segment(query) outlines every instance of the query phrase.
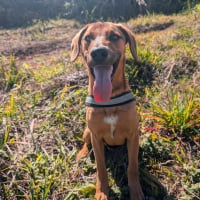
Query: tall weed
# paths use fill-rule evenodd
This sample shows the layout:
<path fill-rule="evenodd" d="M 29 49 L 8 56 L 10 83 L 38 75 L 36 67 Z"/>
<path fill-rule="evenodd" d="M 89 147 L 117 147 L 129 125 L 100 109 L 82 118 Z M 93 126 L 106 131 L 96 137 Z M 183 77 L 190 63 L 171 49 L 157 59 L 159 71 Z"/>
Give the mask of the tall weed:
<path fill-rule="evenodd" d="M 18 68 L 15 61 L 15 57 L 14 56 L 10 56 L 10 58 L 8 59 L 2 56 L 0 56 L 0 90 L 7 91 L 8 91 L 17 86 L 21 86 L 23 82 L 27 77 L 28 76 L 25 71 L 21 70 L 19 67 Z"/>
<path fill-rule="evenodd" d="M 144 120 L 149 123 L 150 123 L 154 126 L 147 128 L 150 130 L 159 130 L 161 134 L 172 137 L 179 137 L 177 138 L 186 137 L 196 137 L 199 133 L 198 128 L 200 125 L 200 104 L 198 92 L 194 89 L 189 90 L 185 88 L 182 89 L 178 88 L 169 88 L 164 90 L 161 89 L 153 94 L 149 91 L 147 92 L 150 98 L 149 101 L 149 107 L 147 113 L 143 114 Z"/>

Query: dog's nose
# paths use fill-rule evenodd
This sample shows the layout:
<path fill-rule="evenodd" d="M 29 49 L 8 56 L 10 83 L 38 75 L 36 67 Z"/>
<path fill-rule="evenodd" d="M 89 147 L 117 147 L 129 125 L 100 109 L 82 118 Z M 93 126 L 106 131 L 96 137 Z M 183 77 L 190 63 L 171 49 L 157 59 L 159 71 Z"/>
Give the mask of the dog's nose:
<path fill-rule="evenodd" d="M 104 47 L 96 47 L 98 48 L 93 48 L 91 52 L 91 57 L 92 57 L 94 61 L 98 62 L 99 61 L 105 60 L 107 58 L 108 54 L 108 50 Z"/>

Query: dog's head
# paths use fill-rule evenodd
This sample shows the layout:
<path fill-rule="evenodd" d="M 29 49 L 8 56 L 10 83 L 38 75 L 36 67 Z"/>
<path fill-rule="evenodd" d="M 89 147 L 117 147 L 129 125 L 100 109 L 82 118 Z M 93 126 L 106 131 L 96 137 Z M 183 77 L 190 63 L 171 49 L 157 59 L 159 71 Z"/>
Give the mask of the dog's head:
<path fill-rule="evenodd" d="M 88 24 L 79 31 L 75 36 L 72 41 L 72 48 L 71 61 L 75 61 L 80 53 L 84 60 L 87 65 L 88 69 L 91 73 L 95 80 L 93 94 L 96 100 L 100 102 L 105 102 L 109 100 L 111 95 L 112 90 L 112 86 L 111 82 L 112 78 L 115 74 L 119 67 L 118 67 L 120 62 L 125 59 L 125 47 L 128 42 L 132 54 L 136 61 L 138 60 L 136 50 L 136 44 L 135 39 L 132 34 L 127 28 L 120 24 L 116 24 L 108 22 L 98 22 L 96 23 Z"/>

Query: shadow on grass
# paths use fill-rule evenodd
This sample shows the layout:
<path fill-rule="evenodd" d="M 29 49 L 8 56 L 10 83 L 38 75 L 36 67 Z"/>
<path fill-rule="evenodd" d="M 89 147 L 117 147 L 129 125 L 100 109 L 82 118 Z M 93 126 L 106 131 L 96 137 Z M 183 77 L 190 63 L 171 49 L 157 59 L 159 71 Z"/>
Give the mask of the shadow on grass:
<path fill-rule="evenodd" d="M 144 25 L 140 25 L 142 24 L 133 27 L 132 29 L 134 33 L 138 33 L 137 34 L 141 33 L 145 33 L 153 31 L 159 31 L 164 30 L 172 26 L 173 24 L 174 26 L 174 21 L 172 20 L 167 21 L 162 23 L 147 23 Z"/>
<path fill-rule="evenodd" d="M 130 199 L 129 195 L 128 186 L 127 174 L 128 160 L 128 156 L 126 144 L 122 146 L 113 147 L 107 146 L 106 146 L 105 150 L 106 160 L 107 169 L 109 173 L 114 181 L 114 182 L 110 189 L 110 193 L 109 195 L 111 200 L 128 200 Z M 140 175 L 140 180 L 141 184 L 145 197 L 146 200 L 173 200 L 173 197 L 168 194 L 167 191 L 164 186 L 160 183 L 156 177 L 149 173 L 147 169 L 145 168 L 142 156 L 139 157 L 141 157 L 139 169 Z M 143 150 L 144 149 L 140 149 L 140 156 L 141 154 Z"/>
<path fill-rule="evenodd" d="M 145 88 L 148 87 L 146 86 L 151 87 L 155 78 L 156 70 L 155 71 L 156 67 L 151 63 L 146 61 L 144 62 L 137 62 L 137 63 L 133 60 L 132 59 L 128 59 L 126 62 L 126 75 L 130 86 L 134 94 L 136 94 L 139 98 L 143 96 L 145 93 Z"/>

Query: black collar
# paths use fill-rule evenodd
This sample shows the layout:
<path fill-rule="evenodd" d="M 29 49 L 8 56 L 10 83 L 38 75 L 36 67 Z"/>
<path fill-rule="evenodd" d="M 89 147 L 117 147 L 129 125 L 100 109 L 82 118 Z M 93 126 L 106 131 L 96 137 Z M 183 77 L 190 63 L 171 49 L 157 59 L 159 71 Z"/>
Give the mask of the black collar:
<path fill-rule="evenodd" d="M 111 98 L 108 102 L 102 103 L 97 102 L 92 95 L 88 95 L 85 102 L 85 105 L 89 107 L 110 107 L 123 105 L 130 102 L 135 101 L 135 97 L 133 95 L 132 91 L 127 91 L 129 92 L 126 92 Z"/>

